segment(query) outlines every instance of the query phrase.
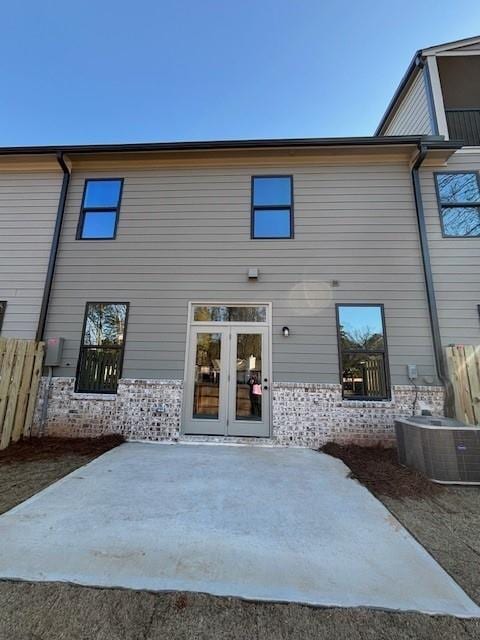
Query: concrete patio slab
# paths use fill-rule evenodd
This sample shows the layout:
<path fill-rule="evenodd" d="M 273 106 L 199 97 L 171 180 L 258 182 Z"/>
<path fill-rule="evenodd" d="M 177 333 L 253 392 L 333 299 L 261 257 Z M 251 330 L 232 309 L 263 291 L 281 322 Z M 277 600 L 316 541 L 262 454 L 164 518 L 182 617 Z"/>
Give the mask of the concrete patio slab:
<path fill-rule="evenodd" d="M 253 447 L 127 443 L 101 456 L 0 517 L 0 577 L 42 581 L 66 581 L 80 584 L 154 590 L 184 590 L 262 600 L 301 602 L 320 606 L 371 607 L 479 617 L 480 610 L 438 564 L 364 487 L 348 477 L 348 469 L 339 460 L 309 450 Z"/>

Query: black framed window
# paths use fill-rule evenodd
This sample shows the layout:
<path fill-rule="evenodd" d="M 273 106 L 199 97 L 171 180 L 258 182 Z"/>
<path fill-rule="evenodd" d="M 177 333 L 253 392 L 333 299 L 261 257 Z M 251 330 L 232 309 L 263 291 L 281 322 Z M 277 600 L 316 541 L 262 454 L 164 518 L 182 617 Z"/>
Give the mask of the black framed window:
<path fill-rule="evenodd" d="M 480 181 L 478 172 L 446 172 L 434 174 L 442 227 L 442 232 L 445 237 L 480 237 Z"/>
<path fill-rule="evenodd" d="M 386 337 L 383 305 L 371 304 L 340 304 L 336 306 L 341 380 L 344 399 L 358 399 L 377 400 L 390 398 L 390 388 Z"/>
<path fill-rule="evenodd" d="M 87 179 L 85 183 L 82 205 L 77 233 L 77 239 L 93 240 L 114 239 L 116 234 L 123 184 L 123 179 Z"/>
<path fill-rule="evenodd" d="M 7 302 L 8 301 L 0 301 L 0 333 L 2 328 L 2 327 L 6 310 Z"/>
<path fill-rule="evenodd" d="M 76 378 L 76 392 L 100 393 L 116 393 L 119 378 L 121 378 L 129 303 L 121 303 L 87 302 Z"/>
<path fill-rule="evenodd" d="M 293 176 L 253 176 L 252 182 L 251 237 L 255 239 L 280 239 L 293 237 Z"/>

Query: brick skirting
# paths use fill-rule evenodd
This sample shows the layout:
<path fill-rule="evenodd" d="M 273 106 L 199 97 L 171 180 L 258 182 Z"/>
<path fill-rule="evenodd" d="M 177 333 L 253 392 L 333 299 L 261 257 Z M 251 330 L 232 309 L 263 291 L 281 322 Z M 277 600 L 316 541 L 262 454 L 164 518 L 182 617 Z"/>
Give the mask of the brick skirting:
<path fill-rule="evenodd" d="M 42 430 L 41 419 L 47 379 L 42 378 L 34 423 L 34 434 L 70 437 L 93 437 L 110 433 L 118 433 L 131 440 L 179 441 L 207 441 L 316 447 L 328 442 L 372 444 L 377 442 L 392 443 L 394 439 L 393 423 L 395 416 L 411 416 L 417 392 L 416 413 L 427 407 L 436 415 L 443 413 L 443 388 L 436 386 L 417 387 L 400 385 L 392 386 L 392 401 L 343 401 L 340 384 L 273 383 L 273 434 L 271 439 L 200 437 L 182 436 L 180 432 L 183 382 L 178 380 L 121 379 L 116 395 L 75 394 L 73 378 L 53 378 L 50 385 L 46 419 Z"/>

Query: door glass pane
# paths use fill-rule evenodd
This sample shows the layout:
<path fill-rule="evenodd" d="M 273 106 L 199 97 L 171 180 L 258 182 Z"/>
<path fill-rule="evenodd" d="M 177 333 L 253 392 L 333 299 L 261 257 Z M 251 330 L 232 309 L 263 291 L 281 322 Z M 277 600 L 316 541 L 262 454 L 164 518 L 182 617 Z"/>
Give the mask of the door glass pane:
<path fill-rule="evenodd" d="M 205 322 L 266 322 L 266 306 L 233 306 L 221 305 L 215 306 L 199 305 L 194 307 L 193 314 L 194 321 Z"/>
<path fill-rule="evenodd" d="M 193 408 L 193 418 L 198 419 L 218 419 L 219 411 L 220 368 L 221 354 L 221 333 L 197 333 L 197 339 L 195 361 L 195 374 Z"/>
<path fill-rule="evenodd" d="M 243 420 L 262 421 L 262 416 L 262 336 L 259 334 L 242 334 L 237 334 L 236 381 L 236 420 Z"/>

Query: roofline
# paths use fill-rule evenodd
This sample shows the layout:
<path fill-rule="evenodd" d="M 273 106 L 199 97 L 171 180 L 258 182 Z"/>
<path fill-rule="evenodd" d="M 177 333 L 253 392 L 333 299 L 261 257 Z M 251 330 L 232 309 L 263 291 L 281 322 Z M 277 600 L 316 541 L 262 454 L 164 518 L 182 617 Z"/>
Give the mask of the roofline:
<path fill-rule="evenodd" d="M 374 133 L 374 136 L 380 136 L 381 131 L 392 114 L 395 105 L 409 82 L 414 71 L 423 65 L 422 50 L 418 50 L 413 57 L 397 88 L 386 109 Z"/>
<path fill-rule="evenodd" d="M 409 82 L 414 71 L 418 68 L 422 68 L 425 63 L 424 58 L 430 55 L 436 55 L 436 50 L 440 48 L 444 48 L 450 45 L 453 47 L 458 46 L 467 46 L 480 40 L 480 35 L 471 37 L 427 47 L 416 51 L 392 98 L 389 103 L 373 135 L 378 136 L 393 112 L 395 105 Z"/>
<path fill-rule="evenodd" d="M 477 36 L 473 36 L 443 43 L 435 45 L 422 49 L 422 54 L 427 55 L 435 55 L 435 52 L 439 49 L 444 49 L 469 46 L 469 45 L 474 44 L 480 41 L 480 35 L 475 35 Z"/>
<path fill-rule="evenodd" d="M 293 148 L 353 147 L 392 146 L 415 145 L 423 144 L 430 148 L 457 148 L 461 146 L 460 142 L 452 141 L 447 142 L 440 136 L 409 135 L 411 136 L 386 136 L 315 138 L 269 139 L 238 140 L 143 143 L 109 144 L 41 146 L 0 147 L 0 155 L 6 156 L 11 155 L 85 154 L 129 152 L 134 153 L 153 152 L 218 150 Z"/>

